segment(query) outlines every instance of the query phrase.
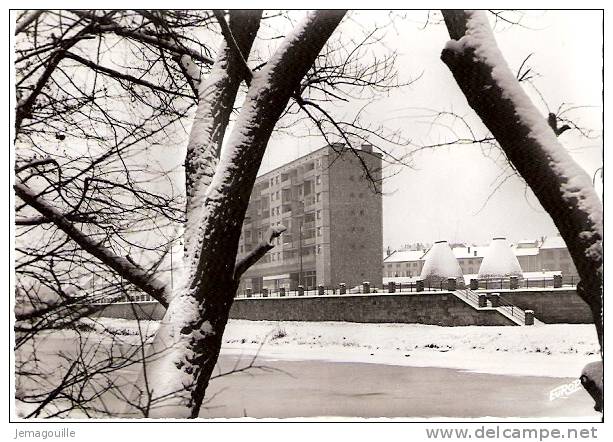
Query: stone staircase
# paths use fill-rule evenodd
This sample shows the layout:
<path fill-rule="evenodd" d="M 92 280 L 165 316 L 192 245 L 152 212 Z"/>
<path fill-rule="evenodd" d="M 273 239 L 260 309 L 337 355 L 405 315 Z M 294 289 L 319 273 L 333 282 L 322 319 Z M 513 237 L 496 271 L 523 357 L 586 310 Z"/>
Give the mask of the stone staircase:
<path fill-rule="evenodd" d="M 479 304 L 479 294 L 469 289 L 461 289 L 450 292 L 455 296 L 476 310 L 482 311 L 487 310 L 495 310 L 517 325 L 524 326 L 526 325 L 526 316 L 524 310 L 505 301 L 501 297 L 499 303 L 496 307 L 492 305 L 491 301 L 487 300 L 484 307 Z M 542 325 L 543 323 L 534 317 L 533 325 Z"/>

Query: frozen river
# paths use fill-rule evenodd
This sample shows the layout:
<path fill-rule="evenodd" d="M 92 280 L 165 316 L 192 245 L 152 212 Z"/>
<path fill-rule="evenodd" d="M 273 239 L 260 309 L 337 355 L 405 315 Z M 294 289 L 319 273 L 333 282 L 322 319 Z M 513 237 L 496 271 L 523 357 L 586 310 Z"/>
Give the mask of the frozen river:
<path fill-rule="evenodd" d="M 261 367 L 220 377 L 212 381 L 208 391 L 210 400 L 199 417 L 275 417 L 282 418 L 328 416 L 347 417 L 475 418 L 484 417 L 552 418 L 570 421 L 588 419 L 599 420 L 600 415 L 592 410 L 593 402 L 583 388 L 564 399 L 549 400 L 549 392 L 559 385 L 571 382 L 573 378 L 498 375 L 469 372 L 455 369 L 414 367 L 363 363 L 350 363 L 313 360 L 301 361 L 288 361 L 269 359 L 260 355 L 256 364 Z M 237 356 L 222 356 L 218 365 L 222 372 L 230 371 L 236 366 Z M 246 365 L 249 361 L 239 361 L 238 367 Z"/>

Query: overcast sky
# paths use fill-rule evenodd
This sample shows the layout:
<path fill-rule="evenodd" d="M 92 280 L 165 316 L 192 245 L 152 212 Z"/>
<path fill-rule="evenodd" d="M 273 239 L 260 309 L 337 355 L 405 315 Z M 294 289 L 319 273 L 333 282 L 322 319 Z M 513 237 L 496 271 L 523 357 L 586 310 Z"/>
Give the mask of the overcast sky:
<path fill-rule="evenodd" d="M 384 245 L 395 247 L 412 242 L 432 242 L 439 239 L 479 243 L 487 243 L 494 236 L 505 236 L 512 241 L 555 234 L 555 227 L 521 179 L 513 176 L 493 191 L 509 170 L 498 154 L 485 156 L 479 146 L 463 145 L 420 152 L 413 160 L 413 168 L 391 168 L 387 171 L 398 173 L 384 182 L 383 211 Z M 496 37 L 510 67 L 516 72 L 526 56 L 533 54 L 526 65 L 541 76 L 534 81 L 552 111 L 563 103 L 586 107 L 567 114 L 581 125 L 601 133 L 602 53 L 602 14 L 598 11 L 536 11 L 527 13 L 523 20 L 525 26 L 499 27 Z M 399 52 L 398 68 L 401 81 L 422 76 L 409 87 L 373 105 L 368 114 L 372 122 L 384 122 L 389 128 L 399 128 L 417 144 L 432 144 L 448 139 L 452 135 L 447 128 L 432 126 L 423 109 L 450 111 L 466 116 L 477 129 L 481 128 L 448 70 L 438 57 L 448 37 L 444 25 L 429 25 L 424 28 L 426 11 L 407 12 L 405 18 L 395 20 L 395 26 L 388 27 L 384 43 Z M 262 165 L 262 173 L 325 145 L 321 139 L 298 139 L 277 134 L 271 141 Z M 602 163 L 602 138 L 587 139 L 569 131 L 561 136 L 560 141 L 591 176 Z M 359 25 L 389 22 L 389 14 L 382 12 L 359 12 L 339 27 L 339 32 L 360 32 Z M 547 108 L 530 87 L 526 89 L 546 118 Z M 393 152 L 402 154 L 402 148 Z"/>

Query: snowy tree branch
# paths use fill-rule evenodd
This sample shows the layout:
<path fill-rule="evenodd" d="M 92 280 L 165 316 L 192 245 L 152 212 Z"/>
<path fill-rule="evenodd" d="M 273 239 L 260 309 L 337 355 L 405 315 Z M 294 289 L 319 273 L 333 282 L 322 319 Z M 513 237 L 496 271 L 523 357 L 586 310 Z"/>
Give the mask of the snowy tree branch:
<path fill-rule="evenodd" d="M 603 226 L 603 210 L 589 176 L 572 158 L 556 137 L 562 132 L 538 111 L 524 91 L 508 66 L 496 44 L 490 25 L 484 12 L 447 10 L 443 14 L 451 39 L 442 51 L 441 59 L 449 68 L 470 105 L 494 136 L 512 164 L 530 187 L 543 207 L 548 212 L 566 243 L 581 280 L 577 288 L 577 294 L 590 306 L 602 351 L 603 333 L 602 298 L 603 257 L 602 252 Z"/>
<path fill-rule="evenodd" d="M 229 45 L 232 51 L 234 51 L 243 71 L 243 78 L 248 87 L 250 86 L 253 74 L 248 65 L 242 50 L 239 46 L 225 18 L 223 11 L 217 10 L 212 10 L 218 22 L 227 45 Z"/>
<path fill-rule="evenodd" d="M 45 10 L 34 10 L 32 11 L 28 11 L 23 17 L 16 25 L 15 32 L 15 36 L 26 30 L 31 23 L 37 20 L 44 11 Z"/>
<path fill-rule="evenodd" d="M 279 236 L 288 229 L 284 226 L 274 226 L 269 228 L 265 236 L 266 239 L 260 242 L 248 255 L 237 261 L 234 272 L 234 280 L 238 283 L 243 273 L 247 270 L 266 254 L 270 250 L 275 247 L 273 240 Z"/>
<path fill-rule="evenodd" d="M 260 164 L 272 132 L 295 90 L 328 39 L 343 18 L 345 11 L 317 11 L 312 13 L 287 36 L 265 67 L 255 75 L 240 113 L 209 187 L 202 196 L 204 204 L 202 222 L 198 228 L 198 258 L 191 257 L 186 263 L 190 274 L 185 289 L 173 297 L 152 346 L 152 351 L 166 351 L 165 356 L 155 360 L 150 367 L 151 372 L 160 375 L 165 372 L 166 381 L 155 393 L 169 398 L 164 404 L 164 417 L 197 417 L 221 348 L 223 334 L 237 286 L 234 276 L 238 243 L 245 214 Z M 205 191 L 200 185 L 195 188 L 198 193 Z"/>
<path fill-rule="evenodd" d="M 235 99 L 242 79 L 241 52 L 249 53 L 259 27 L 262 11 L 230 11 L 230 28 L 236 35 L 236 40 L 239 50 L 232 50 L 226 42 L 222 43 L 216 60 L 207 78 L 200 83 L 199 92 L 199 101 L 189 139 L 185 163 L 187 201 L 186 205 L 187 221 L 185 228 L 185 262 L 197 262 L 202 238 L 202 229 L 204 205 L 207 190 L 214 174 Z"/>
<path fill-rule="evenodd" d="M 152 83 L 137 77 L 127 74 L 102 66 L 71 52 L 66 52 L 65 58 L 74 60 L 83 65 L 90 68 L 95 71 L 114 78 L 143 86 L 150 89 L 191 99 L 193 98 L 192 96 L 175 91 L 169 89 Z"/>
<path fill-rule="evenodd" d="M 151 296 L 167 308 L 168 303 L 165 283 L 153 277 L 147 272 L 124 258 L 118 256 L 111 250 L 94 241 L 85 234 L 76 228 L 72 222 L 56 209 L 41 199 L 28 187 L 18 182 L 14 187 L 17 196 L 40 213 L 44 217 L 52 222 L 86 251 L 106 264 L 131 283 Z"/>
<path fill-rule="evenodd" d="M 601 300 L 602 250 L 602 207 L 587 173 L 577 165 L 557 139 L 556 135 L 545 119 L 534 106 L 513 75 L 497 47 L 492 33 L 484 13 L 459 11 L 443 11 L 444 16 L 452 39 L 443 51 L 441 57 L 453 74 L 469 103 L 495 137 L 513 165 L 532 189 L 542 205 L 551 216 L 568 246 L 583 283 L 587 290 L 582 296 L 593 307 L 596 319 L 600 318 Z"/>
<path fill-rule="evenodd" d="M 180 55 L 185 54 L 189 55 L 193 59 L 206 64 L 213 64 L 213 59 L 185 46 L 177 44 L 169 40 L 160 38 L 141 31 L 126 28 L 120 25 L 110 18 L 105 16 L 101 16 L 89 11 L 74 10 L 70 11 L 81 18 L 85 18 L 97 24 L 97 30 L 104 32 L 112 32 L 117 35 L 135 40 L 143 43 L 150 44 L 157 48 L 161 48 L 175 53 Z"/>

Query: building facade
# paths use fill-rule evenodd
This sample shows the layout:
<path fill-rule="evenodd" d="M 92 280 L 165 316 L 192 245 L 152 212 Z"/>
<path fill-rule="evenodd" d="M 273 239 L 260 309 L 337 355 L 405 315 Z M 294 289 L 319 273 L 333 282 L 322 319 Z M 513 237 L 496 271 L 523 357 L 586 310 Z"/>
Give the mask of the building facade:
<path fill-rule="evenodd" d="M 243 225 L 238 252 L 239 258 L 250 252 L 264 239 L 269 228 L 283 225 L 287 230 L 274 240 L 274 248 L 246 272 L 241 279 L 240 290 L 249 289 L 259 291 L 263 288 L 274 290 L 283 287 L 293 291 L 300 285 L 309 288 L 319 285 L 332 286 L 344 283 L 349 287 L 368 281 L 377 286 L 382 284 L 381 258 L 382 254 L 382 199 L 379 187 L 376 191 L 381 179 L 381 155 L 373 152 L 371 146 L 364 144 L 360 150 L 351 151 L 340 143 L 324 147 L 265 174 L 257 178 Z M 364 164 L 369 172 L 364 172 Z"/>
<path fill-rule="evenodd" d="M 577 271 L 565 243 L 561 237 L 546 237 L 540 247 L 539 251 L 540 265 L 542 270 L 545 271 L 559 270 L 565 275 L 577 275 Z"/>

